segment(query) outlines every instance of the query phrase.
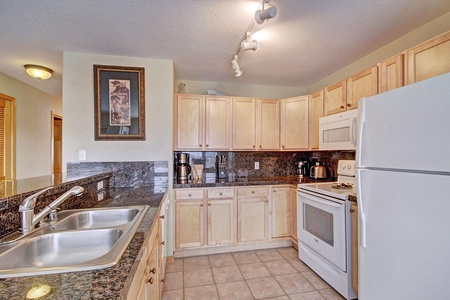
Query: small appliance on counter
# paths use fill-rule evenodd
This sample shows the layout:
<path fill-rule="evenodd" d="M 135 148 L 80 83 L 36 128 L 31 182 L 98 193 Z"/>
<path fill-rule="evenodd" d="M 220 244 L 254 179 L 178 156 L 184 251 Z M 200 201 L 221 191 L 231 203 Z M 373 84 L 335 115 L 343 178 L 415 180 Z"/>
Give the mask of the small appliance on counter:
<path fill-rule="evenodd" d="M 324 179 L 328 178 L 328 168 L 322 162 L 318 161 L 315 164 L 315 166 L 311 167 L 310 172 L 310 177 L 316 179 Z"/>
<path fill-rule="evenodd" d="M 310 172 L 309 162 L 306 160 L 301 160 L 296 163 L 296 174 L 302 176 L 309 176 Z"/>
<path fill-rule="evenodd" d="M 177 153 L 175 157 L 175 158 L 176 180 L 178 184 L 183 184 L 188 183 L 191 170 L 191 168 L 189 164 L 189 154 L 187 153 Z"/>
<path fill-rule="evenodd" d="M 227 161 L 227 157 L 224 155 L 217 155 L 216 158 L 216 175 L 217 179 L 227 179 L 226 165 Z"/>

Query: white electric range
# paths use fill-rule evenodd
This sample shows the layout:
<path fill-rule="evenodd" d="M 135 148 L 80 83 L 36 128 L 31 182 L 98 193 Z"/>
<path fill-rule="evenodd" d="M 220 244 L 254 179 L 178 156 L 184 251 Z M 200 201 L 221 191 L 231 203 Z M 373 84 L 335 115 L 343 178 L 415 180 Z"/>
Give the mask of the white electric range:
<path fill-rule="evenodd" d="M 350 204 L 348 200 L 349 194 L 356 194 L 355 179 L 355 160 L 339 160 L 338 165 L 338 178 L 336 182 L 304 184 L 299 184 L 297 191 L 297 204 L 299 252 L 299 258 L 347 299 L 357 299 L 357 293 L 351 288 L 351 229 Z"/>

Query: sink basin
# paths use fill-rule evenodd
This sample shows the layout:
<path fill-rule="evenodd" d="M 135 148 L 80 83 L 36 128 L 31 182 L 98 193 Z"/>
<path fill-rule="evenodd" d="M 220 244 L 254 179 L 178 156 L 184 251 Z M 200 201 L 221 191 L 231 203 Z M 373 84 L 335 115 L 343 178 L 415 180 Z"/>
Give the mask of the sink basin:
<path fill-rule="evenodd" d="M 149 208 L 148 206 L 133 206 L 129 207 L 71 210 L 64 211 L 58 214 L 58 221 L 42 227 L 12 243 L 0 245 L 0 278 L 37 275 L 98 269 L 109 267 L 117 263 L 130 242 Z"/>
<path fill-rule="evenodd" d="M 60 220 L 52 228 L 56 230 L 88 229 L 92 229 L 106 227 L 113 227 L 126 224 L 130 222 L 138 215 L 139 211 L 137 208 L 118 208 L 114 209 L 100 209 L 96 210 L 74 211 L 64 211 L 57 215 Z"/>

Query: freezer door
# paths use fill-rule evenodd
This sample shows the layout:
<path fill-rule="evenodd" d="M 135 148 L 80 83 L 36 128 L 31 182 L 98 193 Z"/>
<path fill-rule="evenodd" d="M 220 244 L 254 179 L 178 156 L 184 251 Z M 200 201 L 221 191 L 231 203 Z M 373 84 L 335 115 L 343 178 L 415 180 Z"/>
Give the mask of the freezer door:
<path fill-rule="evenodd" d="M 376 168 L 384 168 L 441 172 L 450 172 L 450 159 L 448 159 L 450 147 L 450 73 L 442 75 L 375 96 L 361 99 L 359 103 L 358 133 L 357 144 L 357 167 Z"/>
<path fill-rule="evenodd" d="M 448 282 L 450 275 L 450 258 L 449 254 L 450 244 L 450 176 L 366 170 L 357 170 L 358 190 L 359 228 L 361 235 L 365 236 L 364 242 L 360 240 L 359 251 L 359 299 L 368 300 L 391 300 L 406 299 L 410 300 L 437 299 L 450 299 L 450 286 Z"/>

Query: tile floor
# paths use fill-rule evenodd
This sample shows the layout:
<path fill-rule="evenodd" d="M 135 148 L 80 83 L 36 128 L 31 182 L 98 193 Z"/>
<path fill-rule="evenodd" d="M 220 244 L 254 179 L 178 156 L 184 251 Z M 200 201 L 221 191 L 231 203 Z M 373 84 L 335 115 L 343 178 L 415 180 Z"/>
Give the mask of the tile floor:
<path fill-rule="evenodd" d="M 165 283 L 162 296 L 162 300 L 173 300 L 230 299 L 234 300 L 243 299 L 276 299 L 317 300 L 340 300 L 344 299 L 322 279 L 307 266 L 298 259 L 297 252 L 293 247 L 281 248 L 230 253 L 200 256 L 175 259 L 174 263 L 166 265 Z"/>

